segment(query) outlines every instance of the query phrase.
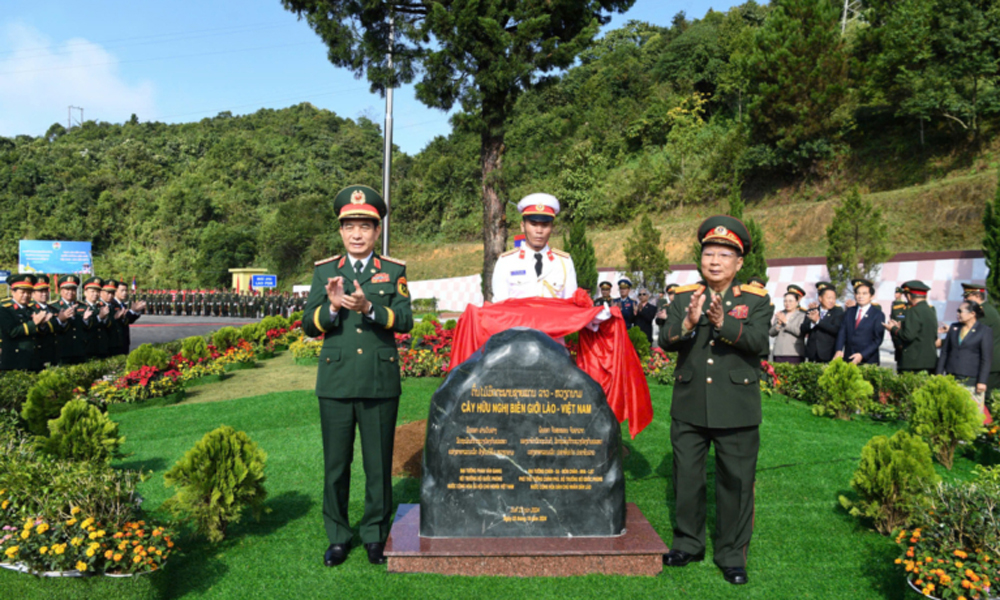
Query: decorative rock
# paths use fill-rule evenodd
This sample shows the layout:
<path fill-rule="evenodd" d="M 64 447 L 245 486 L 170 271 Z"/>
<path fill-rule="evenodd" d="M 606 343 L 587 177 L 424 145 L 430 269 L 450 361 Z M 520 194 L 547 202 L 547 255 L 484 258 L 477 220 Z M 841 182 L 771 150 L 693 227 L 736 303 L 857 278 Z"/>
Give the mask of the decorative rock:
<path fill-rule="evenodd" d="M 566 349 L 541 332 L 525 328 L 515 328 L 495 335 L 464 363 L 452 369 L 446 381 L 433 396 L 430 409 L 424 455 L 421 492 L 420 537 L 566 537 L 622 535 L 625 527 L 624 478 L 620 455 L 621 428 L 608 404 L 602 388 L 573 362 Z"/>

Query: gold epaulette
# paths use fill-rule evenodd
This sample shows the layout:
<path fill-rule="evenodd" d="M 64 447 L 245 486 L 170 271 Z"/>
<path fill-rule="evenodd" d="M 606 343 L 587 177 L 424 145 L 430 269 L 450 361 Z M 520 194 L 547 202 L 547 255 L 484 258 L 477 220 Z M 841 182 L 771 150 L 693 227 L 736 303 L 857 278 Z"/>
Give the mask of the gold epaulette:
<path fill-rule="evenodd" d="M 875 306 L 879 306 L 881 305 L 877 302 L 873 301 L 872 300 L 871 305 Z"/>
<path fill-rule="evenodd" d="M 767 295 L 767 290 L 759 287 L 747 284 L 740 285 L 740 291 L 750 293 L 762 297 Z"/>
<path fill-rule="evenodd" d="M 401 266 L 405 266 L 406 262 L 403 260 L 397 259 L 387 256 L 381 256 L 380 259 L 388 261 L 394 263 Z"/>
<path fill-rule="evenodd" d="M 11 301 L 4 301 L 0 306 L 7 308 L 8 308 L 13 306 L 13 302 Z"/>
<path fill-rule="evenodd" d="M 500 255 L 500 257 L 503 257 L 511 255 L 520 251 L 519 247 L 505 252 Z"/>
<path fill-rule="evenodd" d="M 675 295 L 681 293 L 693 292 L 697 290 L 703 286 L 697 283 L 695 284 L 691 284 L 683 286 L 677 287 L 673 290 Z"/>
<path fill-rule="evenodd" d="M 551 247 L 551 251 L 555 254 L 561 257 L 566 258 L 571 258 L 570 254 L 564 251 L 552 248 Z"/>
<path fill-rule="evenodd" d="M 335 255 L 328 258 L 319 261 L 315 261 L 314 266 L 319 266 L 330 262 L 336 260 L 340 258 L 340 255 Z"/>

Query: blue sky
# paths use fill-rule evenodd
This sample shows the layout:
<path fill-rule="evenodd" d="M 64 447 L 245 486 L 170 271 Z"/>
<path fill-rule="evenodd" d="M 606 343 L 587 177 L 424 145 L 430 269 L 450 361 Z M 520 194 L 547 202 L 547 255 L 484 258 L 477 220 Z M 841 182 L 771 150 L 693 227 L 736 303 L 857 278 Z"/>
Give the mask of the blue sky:
<path fill-rule="evenodd" d="M 156 120 L 170 123 L 196 121 L 227 110 L 237 114 L 307 102 L 353 119 L 363 115 L 382 123 L 385 101 L 368 91 L 366 82 L 327 62 L 325 47 L 307 25 L 283 9 L 279 0 L 172 0 L 158 3 L 110 0 L 83 3 L 61 0 L 7 1 L 0 17 L 0 136 L 42 135 L 53 122 L 67 123 L 67 105 L 83 107 L 85 120 L 124 122 L 133 112 L 142 120 Z M 409 86 L 395 91 L 394 141 L 404 152 L 417 153 L 436 136 L 450 132 L 447 113 L 420 105 Z M 684 9 L 689 18 L 702 17 L 710 7 L 723 11 L 738 3 L 730 0 L 714 5 L 704 0 L 682 3 L 671 0 L 639 0 L 627 14 L 615 16 L 608 28 L 619 27 L 631 18 L 668 26 L 674 14 Z"/>

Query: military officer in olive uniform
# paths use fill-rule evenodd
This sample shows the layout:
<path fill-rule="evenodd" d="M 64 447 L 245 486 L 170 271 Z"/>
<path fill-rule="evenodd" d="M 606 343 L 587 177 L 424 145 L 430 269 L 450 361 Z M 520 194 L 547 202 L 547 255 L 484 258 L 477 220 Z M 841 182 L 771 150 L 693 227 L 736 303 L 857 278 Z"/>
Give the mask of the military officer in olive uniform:
<path fill-rule="evenodd" d="M 987 385 L 986 398 L 989 399 L 992 391 L 1000 386 L 1000 314 L 991 302 L 986 302 L 987 292 L 984 285 L 968 283 L 963 283 L 963 299 L 976 302 L 983 308 L 984 316 L 977 321 L 990 327 L 993 333 L 993 356 Z"/>
<path fill-rule="evenodd" d="M 36 347 L 34 356 L 35 370 L 42 370 L 47 365 L 56 365 L 59 361 L 59 343 L 71 320 L 73 311 L 69 310 L 61 311 L 48 303 L 51 283 L 48 274 L 35 274 L 36 282 L 33 288 L 31 306 L 35 311 L 45 311 L 51 313 L 52 317 L 45 323 L 37 328 Z"/>
<path fill-rule="evenodd" d="M 740 285 L 735 278 L 752 243 L 746 228 L 740 220 L 724 215 L 707 218 L 697 230 L 702 248 L 701 269 L 705 281 L 675 289 L 675 300 L 668 306 L 666 323 L 659 333 L 659 346 L 665 350 L 678 352 L 671 410 L 671 439 L 673 451 L 673 486 L 676 499 L 675 527 L 672 548 L 663 558 L 666 566 L 681 567 L 704 558 L 706 543 L 706 461 L 711 445 L 715 447 L 716 528 L 714 534 L 714 561 L 730 584 L 747 584 L 747 552 L 753 529 L 755 476 L 761 418 L 760 375 L 760 356 L 767 347 L 772 306 L 766 291 L 751 285 Z"/>
<path fill-rule="evenodd" d="M 67 327 L 58 345 L 60 364 L 68 365 L 83 363 L 87 357 L 86 336 L 84 329 L 91 316 L 87 306 L 76 299 L 77 291 L 81 281 L 78 275 L 68 275 L 59 283 L 60 299 L 55 305 L 59 311 L 71 310 L 72 314 Z"/>
<path fill-rule="evenodd" d="M 908 305 L 902 287 L 896 287 L 893 301 L 889 318 L 903 324 L 906 317 L 906 312 Z M 894 347 L 894 359 L 898 367 L 901 361 L 902 353 L 902 345 L 896 332 L 890 331 L 890 337 Z"/>
<path fill-rule="evenodd" d="M 930 288 L 920 280 L 911 280 L 901 286 L 909 302 L 905 320 L 901 323 L 893 319 L 884 325 L 889 331 L 896 334 L 901 344 L 901 358 L 896 368 L 900 372 L 914 372 L 923 371 L 933 374 L 936 369 L 937 359 L 936 342 L 938 338 L 938 322 L 936 310 L 926 302 L 926 298 Z"/>
<path fill-rule="evenodd" d="M 121 321 L 125 316 L 126 311 L 119 307 L 115 297 L 119 283 L 113 279 L 104 280 L 100 293 L 101 303 L 109 308 L 109 325 L 106 331 L 107 341 L 107 356 L 114 356 L 123 354 L 124 334 L 121 324 Z"/>
<path fill-rule="evenodd" d="M 103 284 L 103 279 L 95 276 L 84 281 L 84 301 L 91 315 L 84 327 L 85 345 L 89 358 L 103 358 L 108 356 L 109 349 L 108 330 L 111 324 L 110 306 L 102 303 L 99 297 Z"/>
<path fill-rule="evenodd" d="M 610 293 L 611 293 L 612 285 L 610 281 L 604 281 L 599 284 L 600 296 L 594 300 L 594 306 L 603 306 L 609 308 L 614 305 L 614 299 L 612 299 Z"/>
<path fill-rule="evenodd" d="M 666 314 L 667 308 L 674 298 L 676 288 L 678 287 L 676 283 L 671 283 L 666 286 L 663 294 L 657 301 L 657 313 L 654 321 L 658 327 L 662 327 L 666 320 Z"/>
<path fill-rule="evenodd" d="M 327 566 L 339 565 L 346 559 L 353 536 L 347 514 L 355 432 L 359 428 L 366 484 L 364 513 L 358 529 L 371 564 L 384 564 L 383 547 L 389 532 L 392 509 L 391 471 L 395 425 L 401 389 L 398 354 L 394 334 L 410 332 L 413 322 L 404 262 L 374 253 L 387 207 L 377 192 L 366 186 L 354 185 L 341 190 L 334 199 L 334 209 L 340 221 L 340 233 L 348 254 L 317 261 L 303 323 L 304 332 L 311 337 L 326 334 L 319 358 L 316 391 L 319 400 L 324 452 L 324 524 L 330 544 L 323 558 Z"/>
<path fill-rule="evenodd" d="M 632 286 L 632 282 L 627 278 L 621 278 L 618 282 L 620 297 L 614 300 L 614 305 L 619 307 L 627 329 L 634 325 L 638 303 L 630 297 Z"/>
<path fill-rule="evenodd" d="M 34 358 L 39 327 L 48 327 L 48 322 L 54 317 L 51 313 L 34 309 L 31 305 L 31 297 L 36 281 L 32 274 L 17 274 L 8 277 L 7 282 L 12 296 L 0 302 L 0 371 L 17 370 L 38 371 L 38 365 Z"/>

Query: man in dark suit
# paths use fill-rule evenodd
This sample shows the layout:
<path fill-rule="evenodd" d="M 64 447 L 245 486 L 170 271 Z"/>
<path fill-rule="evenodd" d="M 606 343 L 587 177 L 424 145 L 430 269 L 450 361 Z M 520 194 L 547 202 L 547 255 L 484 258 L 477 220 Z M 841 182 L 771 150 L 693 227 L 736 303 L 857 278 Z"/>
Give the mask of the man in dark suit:
<path fill-rule="evenodd" d="M 131 324 L 138 320 L 141 314 L 145 311 L 146 304 L 143 300 L 135 303 L 130 307 L 128 303 L 128 286 L 125 281 L 117 282 L 117 289 L 114 297 L 114 301 L 117 309 L 124 309 L 125 313 L 123 317 L 119 322 L 119 326 L 121 329 L 122 344 L 121 342 L 120 353 L 127 355 L 130 351 L 130 328 Z"/>
<path fill-rule="evenodd" d="M 874 285 L 870 280 L 856 279 L 851 282 L 854 290 L 855 305 L 846 310 L 836 342 L 836 353 L 834 358 L 842 358 L 857 365 L 862 364 L 880 364 L 879 350 L 885 334 L 885 316 L 878 305 L 872 303 Z"/>
<path fill-rule="evenodd" d="M 837 293 L 835 287 L 830 282 L 818 282 L 817 287 L 819 304 L 810 306 L 803 324 L 803 333 L 808 335 L 805 358 L 810 362 L 829 362 L 833 359 L 836 349 L 836 343 L 844 313 L 844 309 L 836 305 Z"/>
<path fill-rule="evenodd" d="M 993 347 L 994 337 L 992 329 L 979 321 L 985 314 L 980 304 L 970 300 L 965 300 L 958 309 L 958 321 L 950 326 L 941 346 L 941 351 L 936 367 L 936 373 L 940 375 L 952 375 L 960 383 L 968 387 L 973 398 L 982 409 L 984 404 L 993 356 Z"/>

